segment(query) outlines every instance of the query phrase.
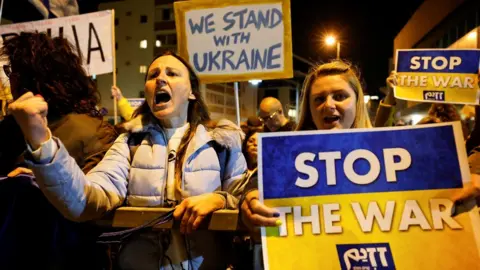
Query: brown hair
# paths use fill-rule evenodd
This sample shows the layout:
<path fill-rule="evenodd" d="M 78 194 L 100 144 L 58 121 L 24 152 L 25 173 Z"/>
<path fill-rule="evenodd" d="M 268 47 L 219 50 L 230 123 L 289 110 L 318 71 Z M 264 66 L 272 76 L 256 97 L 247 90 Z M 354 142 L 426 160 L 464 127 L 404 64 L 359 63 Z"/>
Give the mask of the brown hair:
<path fill-rule="evenodd" d="M 153 59 L 148 68 L 157 58 L 164 56 L 172 56 L 184 64 L 189 72 L 189 76 L 193 95 L 195 96 L 195 100 L 189 100 L 187 119 L 189 124 L 189 128 L 182 138 L 177 153 L 177 157 L 175 163 L 175 177 L 176 195 L 181 198 L 186 196 L 186 195 L 181 188 L 182 183 L 183 165 L 188 145 L 194 136 L 197 128 L 201 124 L 203 125 L 208 129 L 215 127 L 215 123 L 210 118 L 208 108 L 202 97 L 200 90 L 200 82 L 194 70 L 184 59 L 172 52 L 167 51 Z M 142 115 L 147 122 L 151 121 L 156 123 L 163 128 L 160 122 L 153 115 L 147 102 L 145 102 L 134 112 L 133 116 Z M 147 77 L 145 77 L 145 81 L 147 81 Z"/>
<path fill-rule="evenodd" d="M 40 94 L 48 103 L 48 120 L 55 119 L 71 113 L 88 114 L 92 116 L 101 117 L 100 112 L 95 108 L 100 99 L 100 95 L 93 81 L 87 75 L 82 65 L 81 55 L 77 55 L 76 50 L 67 39 L 58 37 L 52 38 L 44 33 L 31 33 L 23 32 L 18 35 L 7 38 L 0 52 L 1 56 L 8 58 L 12 71 L 10 78 L 15 77 L 15 88 L 10 90 L 15 100 L 30 90 L 34 94 Z"/>
<path fill-rule="evenodd" d="M 356 104 L 356 113 L 354 122 L 351 128 L 367 128 L 372 127 L 365 104 L 363 90 L 359 78 L 358 72 L 352 65 L 340 60 L 334 60 L 334 61 L 317 66 L 311 70 L 304 80 L 302 91 L 302 98 L 299 121 L 296 130 L 315 130 L 316 127 L 313 121 L 310 109 L 309 102 L 311 87 L 317 79 L 324 76 L 337 75 L 341 75 L 343 78 L 355 92 L 357 101 Z"/>

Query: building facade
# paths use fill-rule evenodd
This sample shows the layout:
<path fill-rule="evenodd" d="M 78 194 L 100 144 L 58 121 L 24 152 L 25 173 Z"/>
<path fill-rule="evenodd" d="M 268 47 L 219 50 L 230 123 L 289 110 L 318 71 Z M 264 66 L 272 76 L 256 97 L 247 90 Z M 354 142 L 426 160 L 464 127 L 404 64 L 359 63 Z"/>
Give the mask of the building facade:
<path fill-rule="evenodd" d="M 117 85 L 122 91 L 126 98 L 134 98 L 143 97 L 144 79 L 148 66 L 154 57 L 168 51 L 177 52 L 177 36 L 174 13 L 173 0 L 142 0 L 142 6 L 136 0 L 124 0 L 104 3 L 99 6 L 99 10 L 115 9 L 115 17 L 117 73 Z M 234 92 L 232 83 L 223 83 L 221 84 L 210 84 L 201 86 L 201 91 L 210 110 L 212 119 L 226 118 L 236 122 L 236 108 Z M 245 82 L 241 82 L 239 88 L 241 120 L 245 120 L 248 116 L 256 114 L 257 96 L 257 89 Z M 97 84 L 102 96 L 102 106 L 109 110 L 109 115 L 113 116 L 113 101 L 110 97 L 110 89 L 113 81 L 112 74 L 97 76 Z"/>

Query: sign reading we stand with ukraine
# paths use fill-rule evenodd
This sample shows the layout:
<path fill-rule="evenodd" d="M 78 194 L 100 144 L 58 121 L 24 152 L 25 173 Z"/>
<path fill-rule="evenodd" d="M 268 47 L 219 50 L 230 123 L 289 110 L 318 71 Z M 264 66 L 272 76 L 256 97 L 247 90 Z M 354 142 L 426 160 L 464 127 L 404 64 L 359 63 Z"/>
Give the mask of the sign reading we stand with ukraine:
<path fill-rule="evenodd" d="M 476 269 L 480 269 L 480 219 L 477 208 L 454 217 L 451 216 L 452 199 L 470 179 L 469 169 L 460 123 L 445 123 L 440 124 L 409 127 L 366 129 L 356 129 L 337 131 L 315 131 L 268 133 L 259 134 L 259 186 L 261 199 L 266 205 L 278 209 L 282 226 L 262 228 L 262 240 L 265 269 Z"/>
<path fill-rule="evenodd" d="M 404 50 L 397 50 L 396 62 L 397 84 L 394 91 L 396 98 L 415 101 L 426 102 L 454 103 L 465 104 L 478 104 L 480 95 L 479 79 L 480 73 L 480 50 L 476 49 L 408 49 Z"/>

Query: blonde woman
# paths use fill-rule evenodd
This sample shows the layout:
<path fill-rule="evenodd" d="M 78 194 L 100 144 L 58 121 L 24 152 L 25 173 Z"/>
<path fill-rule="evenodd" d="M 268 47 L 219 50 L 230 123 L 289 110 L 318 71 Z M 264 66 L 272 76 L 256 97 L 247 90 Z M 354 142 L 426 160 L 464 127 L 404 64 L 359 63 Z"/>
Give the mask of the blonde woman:
<path fill-rule="evenodd" d="M 301 111 L 299 121 L 296 130 L 300 131 L 305 130 L 322 130 L 335 129 L 368 128 L 372 127 L 364 101 L 364 95 L 357 70 L 351 65 L 341 60 L 336 60 L 329 63 L 320 65 L 313 69 L 307 76 L 303 85 Z M 250 228 L 258 226 L 273 226 L 280 225 L 279 214 L 274 209 L 267 207 L 259 201 L 259 193 L 257 187 L 257 177 L 252 177 L 241 204 L 241 213 L 243 222 Z"/>

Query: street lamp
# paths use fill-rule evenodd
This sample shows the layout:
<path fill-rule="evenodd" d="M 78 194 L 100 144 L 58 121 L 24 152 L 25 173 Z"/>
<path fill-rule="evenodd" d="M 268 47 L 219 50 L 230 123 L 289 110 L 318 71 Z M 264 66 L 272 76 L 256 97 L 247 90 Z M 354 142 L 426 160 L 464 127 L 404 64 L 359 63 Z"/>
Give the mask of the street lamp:
<path fill-rule="evenodd" d="M 327 46 L 332 46 L 336 44 L 337 50 L 337 59 L 340 59 L 340 43 L 341 42 L 337 41 L 335 37 L 330 35 L 326 37 L 325 42 Z"/>

